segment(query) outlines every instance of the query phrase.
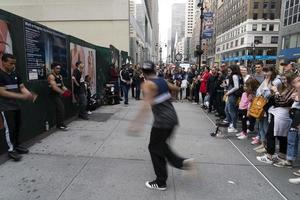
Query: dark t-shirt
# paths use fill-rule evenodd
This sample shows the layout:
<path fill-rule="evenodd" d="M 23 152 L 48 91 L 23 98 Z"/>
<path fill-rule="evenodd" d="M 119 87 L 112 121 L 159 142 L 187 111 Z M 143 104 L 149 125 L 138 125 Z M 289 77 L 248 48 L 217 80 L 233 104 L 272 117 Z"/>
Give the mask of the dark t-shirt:
<path fill-rule="evenodd" d="M 79 83 L 79 86 L 77 86 L 74 82 L 74 92 L 75 94 L 79 94 L 84 93 L 84 81 L 82 77 L 82 74 L 79 69 L 76 68 L 75 70 L 74 68 L 73 75 L 78 83 Z"/>
<path fill-rule="evenodd" d="M 22 83 L 22 81 L 20 77 L 17 73 L 18 72 L 13 72 L 10 74 L 7 73 L 0 69 L 0 87 L 5 87 L 7 91 L 13 92 L 20 93 L 20 86 Z M 8 98 L 0 96 L 0 111 L 17 110 L 21 109 L 16 99 Z"/>

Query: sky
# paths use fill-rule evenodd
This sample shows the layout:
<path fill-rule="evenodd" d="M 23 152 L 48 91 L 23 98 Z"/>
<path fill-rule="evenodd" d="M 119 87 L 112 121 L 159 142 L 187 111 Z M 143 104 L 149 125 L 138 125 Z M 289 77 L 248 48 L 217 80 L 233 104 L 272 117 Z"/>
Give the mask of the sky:
<path fill-rule="evenodd" d="M 159 0 L 159 22 L 160 36 L 160 40 L 161 44 L 163 47 L 163 51 L 162 56 L 165 61 L 167 54 L 167 48 L 164 47 L 166 43 L 167 45 L 168 33 L 168 28 L 171 27 L 171 12 L 172 4 L 177 3 L 184 3 L 188 0 Z"/>

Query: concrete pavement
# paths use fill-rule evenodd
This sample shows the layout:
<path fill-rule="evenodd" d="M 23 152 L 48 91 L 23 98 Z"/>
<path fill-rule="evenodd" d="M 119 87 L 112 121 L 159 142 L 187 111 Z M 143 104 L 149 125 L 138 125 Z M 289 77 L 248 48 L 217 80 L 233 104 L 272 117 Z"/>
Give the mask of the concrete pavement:
<path fill-rule="evenodd" d="M 188 103 L 174 103 L 180 119 L 180 125 L 172 141 L 173 148 L 182 156 L 196 158 L 198 167 L 198 176 L 193 177 L 185 176 L 183 171 L 169 167 L 168 190 L 163 192 L 150 190 L 144 186 L 145 181 L 155 178 L 147 147 L 151 125 L 151 116 L 145 126 L 143 134 L 139 137 L 131 137 L 126 134 L 126 130 L 130 121 L 134 118 L 140 103 L 130 99 L 128 108 L 122 105 L 102 107 L 93 113 L 89 121 L 75 120 L 69 124 L 70 128 L 68 132 L 57 131 L 30 147 L 30 154 L 24 156 L 23 161 L 16 163 L 10 160 L 0 165 L 0 200 L 118 200 L 138 200 L 151 199 L 174 200 L 233 200 L 262 199 L 266 200 L 295 199 L 300 199 L 300 194 L 299 186 L 288 184 L 288 178 L 292 177 L 291 170 L 272 167 L 256 162 L 254 153 L 248 141 L 239 141 L 232 137 L 228 139 L 218 139 L 210 137 L 209 133 L 213 131 L 214 126 L 209 116 L 201 110 L 199 106 Z"/>

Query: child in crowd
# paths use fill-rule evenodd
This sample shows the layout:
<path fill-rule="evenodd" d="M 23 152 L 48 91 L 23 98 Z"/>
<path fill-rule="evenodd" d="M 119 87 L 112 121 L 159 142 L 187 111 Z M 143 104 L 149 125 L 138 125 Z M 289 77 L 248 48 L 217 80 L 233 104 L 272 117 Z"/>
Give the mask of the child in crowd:
<path fill-rule="evenodd" d="M 249 111 L 251 104 L 252 101 L 255 96 L 256 91 L 259 86 L 259 82 L 255 79 L 251 77 L 246 81 L 244 88 L 244 91 L 242 95 L 241 100 L 239 104 L 239 112 L 242 122 L 242 132 L 241 132 L 235 135 L 239 138 L 237 139 L 246 139 L 247 137 L 247 131 L 248 127 L 247 125 L 247 121 L 252 120 L 256 120 L 250 117 L 249 116 Z M 250 123 L 252 124 L 256 123 L 254 122 Z"/>

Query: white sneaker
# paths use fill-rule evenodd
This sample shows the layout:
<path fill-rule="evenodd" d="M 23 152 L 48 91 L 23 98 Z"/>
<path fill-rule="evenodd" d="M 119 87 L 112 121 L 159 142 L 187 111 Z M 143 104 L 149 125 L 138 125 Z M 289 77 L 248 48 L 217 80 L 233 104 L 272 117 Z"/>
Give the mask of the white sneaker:
<path fill-rule="evenodd" d="M 242 135 L 242 132 L 238 133 L 237 132 L 236 137 L 238 137 Z"/>
<path fill-rule="evenodd" d="M 243 140 L 248 138 L 248 136 L 243 133 L 238 137 L 239 140 Z"/>
<path fill-rule="evenodd" d="M 273 160 L 269 159 L 267 155 L 267 154 L 262 155 L 264 156 L 258 156 L 256 157 L 258 161 L 268 164 L 273 164 Z"/>
<path fill-rule="evenodd" d="M 229 122 L 225 119 L 224 118 L 223 123 L 227 123 Z"/>
<path fill-rule="evenodd" d="M 237 133 L 238 131 L 238 130 L 232 127 L 229 127 L 228 129 L 228 133 Z"/>
<path fill-rule="evenodd" d="M 90 115 L 93 113 L 90 111 L 88 111 L 87 114 Z"/>
<path fill-rule="evenodd" d="M 300 184 L 300 178 L 293 178 L 289 179 L 289 182 L 293 184 Z"/>

